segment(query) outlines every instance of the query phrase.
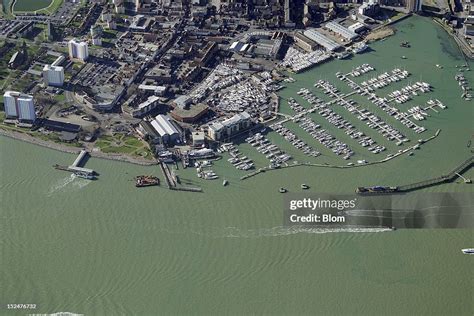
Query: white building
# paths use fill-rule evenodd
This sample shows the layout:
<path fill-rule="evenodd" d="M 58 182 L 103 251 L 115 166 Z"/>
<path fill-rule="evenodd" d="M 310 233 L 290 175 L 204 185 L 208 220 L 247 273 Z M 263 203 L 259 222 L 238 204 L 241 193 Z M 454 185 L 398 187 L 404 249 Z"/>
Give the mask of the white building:
<path fill-rule="evenodd" d="M 69 57 L 72 59 L 76 59 L 78 60 L 85 61 L 88 59 L 89 55 L 88 50 L 88 46 L 87 42 L 77 42 L 73 39 L 68 42 Z"/>
<path fill-rule="evenodd" d="M 169 116 L 165 115 L 157 115 L 153 121 L 151 121 L 151 124 L 156 131 L 159 135 L 163 143 L 168 144 L 178 142 L 181 137 L 181 133 L 175 124 Z"/>
<path fill-rule="evenodd" d="M 239 132 L 246 129 L 250 127 L 251 123 L 251 119 L 250 115 L 246 112 L 242 112 L 234 115 L 234 116 L 221 122 L 217 121 L 209 125 L 208 134 L 209 138 L 216 140 L 220 140 L 225 138 L 229 138 L 233 136 Z"/>
<path fill-rule="evenodd" d="M 13 91 L 6 91 L 4 94 L 4 101 L 6 117 L 8 119 L 17 119 L 21 121 L 33 122 L 36 118 L 34 102 L 33 96 Z"/>
<path fill-rule="evenodd" d="M 155 96 L 149 96 L 148 99 L 138 105 L 139 106 L 131 111 L 131 115 L 136 118 L 141 117 L 145 115 L 151 111 L 155 109 L 160 105 L 159 101 L 159 97 Z"/>
<path fill-rule="evenodd" d="M 43 69 L 43 78 L 45 85 L 54 86 L 62 86 L 64 83 L 64 68 L 60 66 L 46 65 L 45 65 Z"/>
<path fill-rule="evenodd" d="M 363 23 L 357 22 L 348 27 L 348 29 L 356 33 L 359 33 L 365 30 L 366 28 L 366 27 Z"/>

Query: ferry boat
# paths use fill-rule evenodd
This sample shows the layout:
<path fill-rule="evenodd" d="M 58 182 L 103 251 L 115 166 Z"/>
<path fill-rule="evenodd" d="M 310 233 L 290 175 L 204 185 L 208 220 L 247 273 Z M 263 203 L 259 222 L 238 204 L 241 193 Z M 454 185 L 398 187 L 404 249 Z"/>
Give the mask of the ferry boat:
<path fill-rule="evenodd" d="M 363 53 L 365 51 L 369 48 L 369 46 L 363 42 L 361 42 L 354 45 L 352 51 L 357 54 Z"/>
<path fill-rule="evenodd" d="M 465 254 L 474 254 L 474 248 L 465 248 L 467 249 L 462 249 L 462 252 Z"/>
<path fill-rule="evenodd" d="M 380 186 L 375 186 L 371 187 L 359 187 L 356 189 L 356 193 L 361 194 L 386 194 L 398 192 L 399 188 L 398 187 Z"/>
<path fill-rule="evenodd" d="M 80 178 L 86 179 L 89 180 L 94 180 L 96 179 L 95 175 L 87 173 L 77 172 L 75 172 L 74 175 Z"/>

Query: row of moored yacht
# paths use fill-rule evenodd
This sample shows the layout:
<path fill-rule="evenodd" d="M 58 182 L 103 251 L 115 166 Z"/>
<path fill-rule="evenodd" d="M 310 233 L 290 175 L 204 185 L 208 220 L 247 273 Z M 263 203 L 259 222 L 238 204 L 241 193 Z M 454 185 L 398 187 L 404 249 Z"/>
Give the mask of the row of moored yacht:
<path fill-rule="evenodd" d="M 245 139 L 248 143 L 257 149 L 257 151 L 265 155 L 267 159 L 269 159 L 271 163 L 270 168 L 278 168 L 281 164 L 293 158 L 290 155 L 284 152 L 275 145 L 270 142 L 267 138 L 260 133 L 256 133 L 256 134 Z"/>
<path fill-rule="evenodd" d="M 246 156 L 242 155 L 238 149 L 239 148 L 236 148 L 234 144 L 230 143 L 227 143 L 222 145 L 218 148 L 218 152 L 228 152 L 231 157 L 228 160 L 234 167 L 240 170 L 249 170 L 253 168 L 254 168 L 254 164 L 252 160 Z"/>
<path fill-rule="evenodd" d="M 415 84 L 409 85 L 408 85 L 400 90 L 396 90 L 389 94 L 388 96 L 394 99 L 395 103 L 402 104 L 410 100 L 411 100 L 411 98 L 410 94 L 416 96 L 417 96 L 419 91 L 420 92 L 425 93 L 431 91 L 431 85 L 425 82 L 416 82 Z"/>
<path fill-rule="evenodd" d="M 367 96 L 368 100 L 399 121 L 404 125 L 412 129 L 417 133 L 421 133 L 427 129 L 418 125 L 402 115 L 400 115 L 400 110 L 390 105 L 388 99 L 379 97 L 368 87 L 363 87 L 351 80 L 345 75 L 339 75 L 338 78 L 342 81 L 346 82 L 352 89 L 362 96 Z M 404 142 L 409 141 L 402 133 L 386 123 L 381 124 L 379 121 L 382 119 L 375 117 L 369 110 L 358 108 L 354 110 L 358 112 L 363 111 L 362 113 L 358 113 L 358 118 L 362 120 L 369 120 L 368 125 L 378 130 L 390 140 L 397 140 L 397 145 L 400 145 Z M 400 70 L 396 69 L 394 71 L 398 72 Z"/>
<path fill-rule="evenodd" d="M 389 72 L 385 72 L 373 78 L 363 82 L 359 85 L 366 88 L 370 91 L 388 86 L 390 83 L 397 82 L 408 77 L 410 74 L 408 71 L 399 69 L 400 68 L 396 68 Z"/>
<path fill-rule="evenodd" d="M 364 74 L 375 70 L 375 68 L 368 64 L 362 64 L 362 65 L 355 67 L 352 71 L 347 74 L 348 75 L 352 77 L 358 77 Z M 337 76 L 341 74 L 339 71 L 336 75 Z"/>
<path fill-rule="evenodd" d="M 305 154 L 309 156 L 316 157 L 320 156 L 320 152 L 319 152 L 310 146 L 300 139 L 290 130 L 279 123 L 274 124 L 270 127 L 276 132 L 283 137 L 288 141 L 296 148 L 300 150 Z"/>

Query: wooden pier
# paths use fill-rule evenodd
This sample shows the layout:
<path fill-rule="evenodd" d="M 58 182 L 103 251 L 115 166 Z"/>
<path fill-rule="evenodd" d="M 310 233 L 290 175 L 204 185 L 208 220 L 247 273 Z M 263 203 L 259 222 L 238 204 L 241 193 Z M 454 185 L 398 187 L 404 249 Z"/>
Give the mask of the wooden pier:
<path fill-rule="evenodd" d="M 177 191 L 196 192 L 203 192 L 202 188 L 198 187 L 192 187 L 178 186 L 176 178 L 173 173 L 170 169 L 169 166 L 162 162 L 161 161 L 159 165 L 164 177 L 165 181 L 167 185 L 168 189 Z"/>

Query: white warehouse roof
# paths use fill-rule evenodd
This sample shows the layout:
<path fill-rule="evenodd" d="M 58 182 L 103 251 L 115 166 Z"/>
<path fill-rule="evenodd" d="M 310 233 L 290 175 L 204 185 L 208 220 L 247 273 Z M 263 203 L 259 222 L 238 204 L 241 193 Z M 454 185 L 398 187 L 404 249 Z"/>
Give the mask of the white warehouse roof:
<path fill-rule="evenodd" d="M 170 136 L 175 134 L 179 134 L 179 132 L 172 122 L 171 123 L 171 118 L 168 116 L 163 115 L 159 114 L 155 118 L 151 123 L 153 127 L 158 133 L 161 137 L 168 135 Z"/>

